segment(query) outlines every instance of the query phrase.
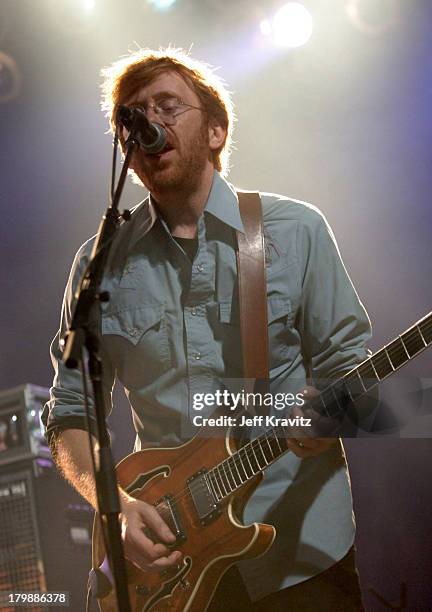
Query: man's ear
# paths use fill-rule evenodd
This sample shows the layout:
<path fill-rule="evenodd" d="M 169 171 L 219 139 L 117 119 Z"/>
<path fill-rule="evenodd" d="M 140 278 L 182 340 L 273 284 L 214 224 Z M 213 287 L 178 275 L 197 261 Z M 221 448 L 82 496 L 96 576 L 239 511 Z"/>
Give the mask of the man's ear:
<path fill-rule="evenodd" d="M 208 127 L 209 139 L 209 145 L 211 150 L 216 150 L 223 146 L 226 139 L 227 133 L 226 129 L 220 125 L 217 121 L 210 119 Z"/>

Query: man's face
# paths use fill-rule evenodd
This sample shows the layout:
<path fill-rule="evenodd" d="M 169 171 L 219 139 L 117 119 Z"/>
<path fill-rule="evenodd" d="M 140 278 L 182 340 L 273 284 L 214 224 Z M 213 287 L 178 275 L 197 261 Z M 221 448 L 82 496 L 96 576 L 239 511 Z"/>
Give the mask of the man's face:
<path fill-rule="evenodd" d="M 199 180 L 208 164 L 212 164 L 207 121 L 204 111 L 187 107 L 176 117 L 174 125 L 165 125 L 155 112 L 151 106 L 168 97 L 175 97 L 190 105 L 202 108 L 199 98 L 182 77 L 175 72 L 170 71 L 161 75 L 140 90 L 130 99 L 125 102 L 130 105 L 139 104 L 148 109 L 146 115 L 151 122 L 159 123 L 165 127 L 167 134 L 167 146 L 168 150 L 158 155 L 146 154 L 140 149 L 135 152 L 131 165 L 142 182 L 157 198 L 165 192 L 170 192 L 177 190 L 182 192 L 192 190 Z"/>

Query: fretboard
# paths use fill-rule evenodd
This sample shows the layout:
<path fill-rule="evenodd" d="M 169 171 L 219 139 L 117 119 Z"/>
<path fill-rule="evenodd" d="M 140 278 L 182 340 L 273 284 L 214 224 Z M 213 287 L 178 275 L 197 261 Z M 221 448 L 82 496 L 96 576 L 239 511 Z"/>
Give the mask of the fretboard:
<path fill-rule="evenodd" d="M 325 388 L 316 399 L 311 402 L 311 407 L 320 414 L 336 418 L 345 412 L 349 405 L 402 367 L 432 344 L 432 311 L 395 339 L 334 383 Z M 287 442 L 288 428 L 277 426 L 269 429 L 208 471 L 206 478 L 216 500 L 221 501 L 276 461 L 289 450 Z"/>

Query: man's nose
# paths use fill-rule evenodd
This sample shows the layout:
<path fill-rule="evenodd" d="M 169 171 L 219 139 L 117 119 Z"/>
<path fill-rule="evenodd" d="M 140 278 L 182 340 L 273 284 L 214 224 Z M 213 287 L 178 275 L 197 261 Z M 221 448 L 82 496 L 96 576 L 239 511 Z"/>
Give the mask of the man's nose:
<path fill-rule="evenodd" d="M 158 114 L 153 106 L 148 106 L 146 110 L 144 111 L 145 113 L 146 118 L 151 122 L 159 123 L 163 123 Z"/>

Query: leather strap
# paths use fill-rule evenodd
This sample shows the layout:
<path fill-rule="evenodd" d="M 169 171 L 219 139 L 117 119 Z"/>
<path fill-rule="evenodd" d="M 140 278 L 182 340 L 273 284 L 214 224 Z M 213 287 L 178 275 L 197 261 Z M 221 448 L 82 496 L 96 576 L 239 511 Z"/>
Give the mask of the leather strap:
<path fill-rule="evenodd" d="M 258 379 L 261 392 L 263 384 L 267 388 L 269 377 L 269 360 L 267 306 L 267 290 L 264 239 L 261 198 L 257 192 L 237 191 L 240 212 L 245 233 L 237 231 L 237 265 L 239 294 L 241 339 L 243 360 L 243 374 L 245 379 Z"/>

